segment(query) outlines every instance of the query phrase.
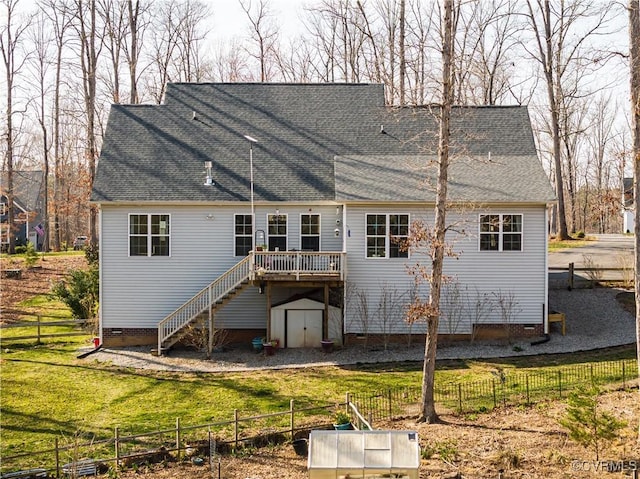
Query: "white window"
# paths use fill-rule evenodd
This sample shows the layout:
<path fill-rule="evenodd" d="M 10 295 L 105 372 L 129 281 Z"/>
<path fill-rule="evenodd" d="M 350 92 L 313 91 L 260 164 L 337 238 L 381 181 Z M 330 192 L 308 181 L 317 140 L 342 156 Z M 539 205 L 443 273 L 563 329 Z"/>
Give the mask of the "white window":
<path fill-rule="evenodd" d="M 366 214 L 366 258 L 408 258 L 408 251 L 405 244 L 409 234 L 409 214 Z"/>
<path fill-rule="evenodd" d="M 287 214 L 269 214 L 267 218 L 268 226 L 268 247 L 269 251 L 287 251 Z"/>
<path fill-rule="evenodd" d="M 170 256 L 170 215 L 166 214 L 129 214 L 129 256 Z"/>
<path fill-rule="evenodd" d="M 522 238 L 523 224 L 523 214 L 490 214 L 486 215 L 480 215 L 480 251 L 522 251 L 523 237 Z"/>
<path fill-rule="evenodd" d="M 235 256 L 246 256 L 252 248 L 252 215 L 236 214 L 234 218 Z"/>
<path fill-rule="evenodd" d="M 300 226 L 301 228 L 301 250 L 306 251 L 320 251 L 320 214 L 302 214 Z"/>

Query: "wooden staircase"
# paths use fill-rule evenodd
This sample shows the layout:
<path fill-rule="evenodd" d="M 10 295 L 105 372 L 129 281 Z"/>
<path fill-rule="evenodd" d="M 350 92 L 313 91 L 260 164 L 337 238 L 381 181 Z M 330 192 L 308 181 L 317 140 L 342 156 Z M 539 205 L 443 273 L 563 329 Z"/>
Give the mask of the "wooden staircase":
<path fill-rule="evenodd" d="M 188 325 L 201 321 L 213 314 L 215 310 L 221 308 L 249 283 L 252 256 L 248 256 L 241 261 L 200 291 L 176 310 L 163 319 L 158 325 L 158 342 L 156 354 L 160 355 L 180 340 L 184 334 Z"/>

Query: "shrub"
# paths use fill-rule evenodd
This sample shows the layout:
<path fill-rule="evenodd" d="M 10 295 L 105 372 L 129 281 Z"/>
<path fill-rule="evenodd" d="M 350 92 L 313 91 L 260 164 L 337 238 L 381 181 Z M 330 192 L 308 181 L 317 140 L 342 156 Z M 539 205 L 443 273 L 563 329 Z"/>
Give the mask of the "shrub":
<path fill-rule="evenodd" d="M 29 241 L 26 246 L 21 248 L 25 248 L 24 252 L 25 266 L 28 268 L 32 268 L 36 264 L 39 259 L 38 253 L 36 251 L 33 244 Z"/>
<path fill-rule="evenodd" d="M 70 308 L 74 318 L 81 319 L 89 319 L 95 317 L 97 310 L 99 295 L 99 276 L 98 267 L 94 265 L 85 270 L 73 270 L 69 272 L 63 280 L 54 284 L 51 291 L 51 295 L 61 301 Z"/>
<path fill-rule="evenodd" d="M 89 265 L 98 266 L 99 262 L 99 247 L 95 244 L 87 243 L 84 249 L 86 259 Z"/>
<path fill-rule="evenodd" d="M 585 232 L 583 231 L 579 231 L 575 233 L 575 237 L 579 239 L 584 239 L 585 237 Z"/>
<path fill-rule="evenodd" d="M 598 461 L 604 444 L 615 439 L 620 429 L 624 427 L 626 423 L 605 412 L 600 410 L 598 399 L 600 392 L 597 386 L 593 385 L 589 387 L 581 387 L 569 395 L 566 416 L 558 422 L 568 430 L 571 439 L 586 447 L 592 447 L 595 454 L 596 461 Z"/>

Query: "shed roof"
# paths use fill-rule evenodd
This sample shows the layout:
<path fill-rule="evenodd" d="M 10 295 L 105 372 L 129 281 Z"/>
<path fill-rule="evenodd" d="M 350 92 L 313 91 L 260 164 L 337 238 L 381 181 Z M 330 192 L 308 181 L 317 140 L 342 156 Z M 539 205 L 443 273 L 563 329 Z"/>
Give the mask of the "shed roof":
<path fill-rule="evenodd" d="M 272 84 L 268 83 L 206 84 L 168 84 L 164 105 L 114 105 L 110 113 L 92 195 L 93 202 L 196 202 L 215 203 L 246 202 L 250 201 L 250 171 L 248 135 L 258 140 L 253 146 L 255 202 L 332 202 L 378 200 L 424 200 L 423 192 L 413 183 L 398 184 L 418 157 L 437 154 L 438 109 L 427 107 L 385 107 L 383 86 L 368 84 Z M 527 107 L 454 107 L 451 125 L 452 151 L 456 156 L 474 158 L 476 171 L 460 179 L 475 183 L 482 165 L 479 158 L 508 158 L 509 180 L 519 177 L 520 181 L 492 182 L 501 189 L 493 195 L 501 201 L 525 201 L 546 202 L 553 198 L 548 180 L 537 157 Z M 488 178 L 481 184 L 459 190 L 471 201 L 486 200 Z M 204 186 L 204 161 L 212 161 L 214 186 Z M 381 174 L 389 166 L 398 167 L 391 186 Z M 352 174 L 370 177 L 352 185 L 347 181 Z M 396 188 L 377 188 L 385 185 Z"/>
<path fill-rule="evenodd" d="M 314 430 L 310 432 L 309 445 L 308 468 L 310 472 L 315 469 L 324 469 L 383 470 L 391 472 L 398 469 L 407 470 L 418 470 L 420 463 L 420 449 L 417 432 L 413 431 L 400 431 L 378 430 L 367 431 L 349 430 Z"/>

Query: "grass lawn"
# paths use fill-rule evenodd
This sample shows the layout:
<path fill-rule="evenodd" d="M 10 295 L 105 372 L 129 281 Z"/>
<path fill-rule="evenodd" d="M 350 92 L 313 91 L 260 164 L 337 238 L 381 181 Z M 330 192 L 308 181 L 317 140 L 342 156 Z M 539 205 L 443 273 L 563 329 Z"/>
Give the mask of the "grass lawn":
<path fill-rule="evenodd" d="M 560 240 L 550 239 L 548 243 L 548 251 L 551 252 L 569 248 L 577 248 L 582 247 L 588 244 L 594 240 L 588 237 L 581 239 L 576 239 L 572 238 L 568 240 L 558 241 Z"/>
<path fill-rule="evenodd" d="M 1 358 L 2 454 L 7 456 L 53 447 L 54 438 L 68 439 L 81 432 L 99 439 L 113 437 L 114 427 L 119 426 L 123 434 L 171 428 L 179 416 L 183 425 L 194 425 L 233 419 L 233 409 L 238 409 L 240 417 L 286 409 L 292 397 L 299 407 L 313 404 L 343 402 L 347 391 L 355 392 L 400 387 L 418 387 L 421 380 L 421 363 L 338 367 L 311 368 L 293 371 L 263 371 L 247 373 L 168 373 L 117 368 L 87 359 L 76 359 L 78 346 L 89 345 L 91 335 L 83 337 L 47 339 L 46 344 L 34 346 L 32 340 L 4 344 Z M 447 361 L 439 364 L 436 383 L 441 385 L 490 378 L 495 369 L 542 371 L 581 362 L 634 358 L 634 348 L 619 348 L 605 352 L 485 361 Z"/>

